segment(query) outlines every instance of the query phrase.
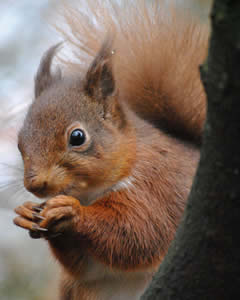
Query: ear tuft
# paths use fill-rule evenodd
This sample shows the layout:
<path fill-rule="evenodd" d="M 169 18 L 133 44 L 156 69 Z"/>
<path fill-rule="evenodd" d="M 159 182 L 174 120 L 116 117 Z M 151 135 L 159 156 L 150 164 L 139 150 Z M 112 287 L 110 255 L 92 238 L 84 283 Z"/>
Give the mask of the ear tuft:
<path fill-rule="evenodd" d="M 115 83 L 112 70 L 112 55 L 115 53 L 112 49 L 112 39 L 106 39 L 97 55 L 93 61 L 90 67 L 87 72 L 84 85 L 84 90 L 87 95 L 98 100 L 105 99 L 113 93 L 115 89 Z"/>
<path fill-rule="evenodd" d="M 61 71 L 59 68 L 55 74 L 51 74 L 51 69 L 52 61 L 56 53 L 59 49 L 60 45 L 62 45 L 62 42 L 53 46 L 49 49 L 47 51 L 43 56 L 40 63 L 37 73 L 35 77 L 35 98 L 37 98 L 41 93 L 55 82 L 61 79 L 62 75 L 61 76 Z"/>

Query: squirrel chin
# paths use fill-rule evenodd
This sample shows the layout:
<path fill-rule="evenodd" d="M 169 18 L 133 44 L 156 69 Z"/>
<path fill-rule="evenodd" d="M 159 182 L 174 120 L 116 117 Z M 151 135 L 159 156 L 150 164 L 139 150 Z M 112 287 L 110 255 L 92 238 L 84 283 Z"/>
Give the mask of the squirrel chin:
<path fill-rule="evenodd" d="M 132 176 L 130 176 L 123 179 L 112 186 L 104 189 L 104 188 L 100 190 L 99 189 L 91 191 L 89 191 L 85 194 L 78 195 L 80 194 L 78 193 L 74 194 L 76 193 L 69 191 L 70 192 L 67 191 L 63 193 L 64 195 L 73 197 L 77 199 L 83 207 L 84 206 L 89 206 L 93 204 L 108 194 L 108 193 L 115 192 L 125 189 L 129 189 L 133 184 L 134 180 Z"/>

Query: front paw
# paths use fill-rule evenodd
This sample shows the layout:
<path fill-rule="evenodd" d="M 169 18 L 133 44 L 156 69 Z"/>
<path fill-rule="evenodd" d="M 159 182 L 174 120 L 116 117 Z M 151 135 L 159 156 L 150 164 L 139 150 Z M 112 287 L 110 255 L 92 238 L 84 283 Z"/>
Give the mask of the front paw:
<path fill-rule="evenodd" d="M 61 195 L 53 198 L 39 205 L 31 202 L 27 202 L 15 209 L 15 211 L 19 216 L 14 219 L 15 224 L 30 231 L 30 237 L 35 238 L 45 237 L 46 239 L 50 239 L 56 237 L 65 233 L 69 233 L 74 234 L 76 231 L 76 226 L 79 221 L 81 210 L 81 206 L 78 200 L 72 197 Z"/>

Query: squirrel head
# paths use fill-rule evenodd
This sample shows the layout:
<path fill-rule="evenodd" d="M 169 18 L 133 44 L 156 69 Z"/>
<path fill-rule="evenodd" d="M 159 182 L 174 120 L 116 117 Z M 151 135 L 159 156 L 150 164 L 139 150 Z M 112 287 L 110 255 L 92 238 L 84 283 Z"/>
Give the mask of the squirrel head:
<path fill-rule="evenodd" d="M 128 177 L 135 160 L 136 150 L 136 144 L 134 130 L 127 118 L 124 109 L 118 100 L 112 68 L 112 57 L 111 44 L 106 40 L 83 78 L 63 78 L 60 72 L 52 75 L 51 64 L 59 45 L 50 48 L 43 57 L 35 79 L 35 98 L 29 109 L 18 137 L 18 143 L 24 164 L 24 184 L 27 190 L 41 198 L 63 194 L 75 197 L 84 205 L 89 205 L 105 193 L 110 190 Z"/>

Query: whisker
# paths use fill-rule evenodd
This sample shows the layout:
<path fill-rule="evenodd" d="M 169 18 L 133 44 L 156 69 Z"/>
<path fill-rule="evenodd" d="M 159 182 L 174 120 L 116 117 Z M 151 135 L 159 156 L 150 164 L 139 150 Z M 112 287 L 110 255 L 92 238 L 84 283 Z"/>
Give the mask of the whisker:
<path fill-rule="evenodd" d="M 26 179 L 32 179 L 36 177 L 36 174 L 30 174 L 32 173 L 25 175 Z"/>
<path fill-rule="evenodd" d="M 3 184 L 11 186 L 19 184 L 17 185 L 22 186 L 23 185 L 23 181 L 19 179 L 15 179 L 13 180 L 7 180 L 9 181 L 5 180 L 5 184 L 3 181 L 2 184 Z"/>
<path fill-rule="evenodd" d="M 24 188 L 20 188 L 20 189 L 16 191 L 13 195 L 14 198 L 21 199 L 24 194 L 25 194 L 24 191 L 25 191 Z"/>
<path fill-rule="evenodd" d="M 23 180 L 22 178 L 15 179 L 9 178 L 11 177 L 2 176 L 3 178 L 3 180 L 0 176 L 0 188 L 3 187 L 9 187 L 9 188 L 13 187 L 17 185 L 22 186 L 24 181 Z"/>
<path fill-rule="evenodd" d="M 0 166 L 3 166 L 8 168 L 11 169 L 22 172 L 24 171 L 24 168 L 16 165 L 12 165 L 8 163 L 2 162 L 0 162 Z"/>
<path fill-rule="evenodd" d="M 12 200 L 13 198 L 19 200 L 17 201 L 21 202 L 21 199 L 26 198 L 28 195 L 23 185 L 22 187 L 18 187 L 18 189 L 16 190 L 12 190 L 9 196 Z"/>

